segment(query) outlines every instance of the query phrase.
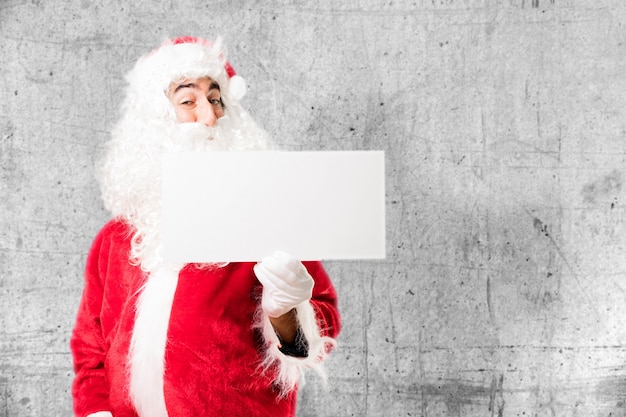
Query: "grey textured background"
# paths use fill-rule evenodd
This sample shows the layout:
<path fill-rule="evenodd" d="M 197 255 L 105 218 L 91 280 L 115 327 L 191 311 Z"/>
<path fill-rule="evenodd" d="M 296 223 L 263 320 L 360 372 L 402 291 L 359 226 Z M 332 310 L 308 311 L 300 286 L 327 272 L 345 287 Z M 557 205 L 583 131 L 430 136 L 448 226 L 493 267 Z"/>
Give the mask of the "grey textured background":
<path fill-rule="evenodd" d="M 1 0 L 0 13 L 0 416 L 71 416 L 70 383 L 72 375 L 68 341 L 80 295 L 85 254 L 97 230 L 107 220 L 93 176 L 93 166 L 119 113 L 124 75 L 139 56 L 170 36 L 190 34 L 212 38 L 223 34 L 231 61 L 250 86 L 244 104 L 285 149 L 321 150 L 385 149 L 387 161 L 388 258 L 380 262 L 327 262 L 340 296 L 344 325 L 339 347 L 328 363 L 330 377 L 328 390 L 313 376 L 301 392 L 299 416 L 626 416 L 626 262 L 625 205 L 626 95 L 626 3 L 620 0 L 403 0 L 165 1 L 161 2 Z"/>

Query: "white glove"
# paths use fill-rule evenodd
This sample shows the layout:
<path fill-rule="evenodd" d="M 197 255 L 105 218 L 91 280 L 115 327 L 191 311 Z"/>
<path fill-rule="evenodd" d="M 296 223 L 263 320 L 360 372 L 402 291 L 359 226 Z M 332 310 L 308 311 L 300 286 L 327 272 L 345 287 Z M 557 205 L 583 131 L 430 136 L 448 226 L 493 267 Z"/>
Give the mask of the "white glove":
<path fill-rule="evenodd" d="M 269 316 L 274 318 L 279 317 L 288 312 L 293 308 L 310 299 L 312 295 L 312 290 L 314 285 L 314 281 L 304 266 L 299 260 L 292 258 L 284 252 L 276 251 L 272 257 L 266 257 L 259 263 L 255 265 L 254 271 L 258 279 L 263 286 L 262 307 L 265 312 Z"/>

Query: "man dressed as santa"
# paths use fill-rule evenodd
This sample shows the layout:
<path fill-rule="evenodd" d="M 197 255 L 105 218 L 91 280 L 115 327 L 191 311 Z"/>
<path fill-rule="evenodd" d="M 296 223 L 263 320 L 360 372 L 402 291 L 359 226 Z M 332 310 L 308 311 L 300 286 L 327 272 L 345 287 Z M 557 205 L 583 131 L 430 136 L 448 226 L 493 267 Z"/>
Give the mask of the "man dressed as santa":
<path fill-rule="evenodd" d="M 98 171 L 104 203 L 114 217 L 98 234 L 87 256 L 84 289 L 71 342 L 75 373 L 72 392 L 76 417 L 197 417 L 216 416 L 275 417 L 295 415 L 298 380 L 306 369 L 314 369 L 323 375 L 322 363 L 331 349 L 340 330 L 336 291 L 320 262 L 301 262 L 279 251 L 258 262 L 207 264 L 171 264 L 161 258 L 161 162 L 165 151 L 262 150 L 271 147 L 268 138 L 239 104 L 246 85 L 226 60 L 220 42 L 213 43 L 198 38 L 186 37 L 168 41 L 140 59 L 127 76 L 128 85 L 121 118 L 113 131 L 106 156 Z"/>

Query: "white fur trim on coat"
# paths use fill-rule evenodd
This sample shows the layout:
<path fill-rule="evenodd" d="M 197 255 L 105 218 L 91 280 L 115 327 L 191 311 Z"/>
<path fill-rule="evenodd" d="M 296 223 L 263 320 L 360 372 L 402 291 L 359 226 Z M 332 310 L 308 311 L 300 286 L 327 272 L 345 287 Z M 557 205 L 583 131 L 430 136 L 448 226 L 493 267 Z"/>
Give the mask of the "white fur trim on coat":
<path fill-rule="evenodd" d="M 266 348 L 263 357 L 262 367 L 266 370 L 276 370 L 275 383 L 280 392 L 280 396 L 285 396 L 297 386 L 298 382 L 304 383 L 305 371 L 309 369 L 315 371 L 325 383 L 327 378 L 323 362 L 329 354 L 330 349 L 336 345 L 335 339 L 326 336 L 322 336 L 314 309 L 310 302 L 306 301 L 295 307 L 298 324 L 308 344 L 308 356 L 304 359 L 283 354 L 279 349 L 280 341 L 272 325 L 268 315 L 260 307 L 257 316 L 256 328 L 261 329 Z"/>
<path fill-rule="evenodd" d="M 99 412 L 93 413 L 86 416 L 87 417 L 113 417 L 111 412 L 107 411 L 101 411 Z"/>
<path fill-rule="evenodd" d="M 172 304 L 178 281 L 179 267 L 163 265 L 151 272 L 137 302 L 137 308 L 129 355 L 130 377 L 130 395 L 134 405 L 140 417 L 167 417 L 164 393 L 165 348 Z"/>

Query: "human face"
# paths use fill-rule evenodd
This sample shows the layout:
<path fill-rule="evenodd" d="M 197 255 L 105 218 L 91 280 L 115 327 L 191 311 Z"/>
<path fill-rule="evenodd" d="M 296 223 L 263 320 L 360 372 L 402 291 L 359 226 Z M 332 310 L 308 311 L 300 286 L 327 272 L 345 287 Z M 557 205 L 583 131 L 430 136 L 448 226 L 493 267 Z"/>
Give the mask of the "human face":
<path fill-rule="evenodd" d="M 215 126 L 217 120 L 224 115 L 224 107 L 221 98 L 220 86 L 215 81 L 208 77 L 203 77 L 198 79 L 184 79 L 179 82 L 172 83 L 167 93 L 168 98 L 174 107 L 177 121 L 181 123 L 193 122 L 202 123 L 207 126 Z"/>

